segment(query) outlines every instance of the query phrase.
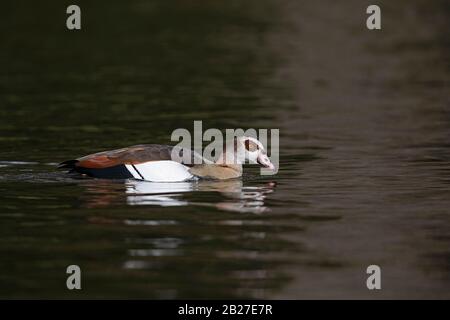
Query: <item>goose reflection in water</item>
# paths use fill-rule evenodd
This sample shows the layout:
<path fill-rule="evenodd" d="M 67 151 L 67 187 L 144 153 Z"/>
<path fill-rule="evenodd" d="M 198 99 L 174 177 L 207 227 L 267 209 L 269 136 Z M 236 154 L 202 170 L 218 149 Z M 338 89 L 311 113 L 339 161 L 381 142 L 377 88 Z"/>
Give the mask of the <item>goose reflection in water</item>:
<path fill-rule="evenodd" d="M 247 213 L 254 213 L 258 214 L 270 210 L 265 204 L 266 196 L 273 192 L 276 185 L 276 182 L 268 182 L 261 185 L 244 186 L 244 182 L 238 178 L 234 180 L 220 181 L 174 182 L 175 183 L 165 182 L 161 183 L 132 180 L 127 180 L 122 184 L 118 185 L 117 182 L 105 181 L 99 184 L 97 180 L 95 184 L 89 182 L 86 186 L 88 195 L 86 202 L 87 207 L 102 207 L 107 206 L 122 200 L 124 195 L 126 204 L 133 206 L 144 205 L 165 207 L 180 206 L 193 206 L 214 207 L 220 210 Z M 208 197 L 212 201 L 202 201 L 190 200 L 191 196 L 200 193 L 211 193 L 217 193 L 221 196 L 218 201 L 214 196 Z M 125 186 L 125 192 L 122 191 Z"/>
<path fill-rule="evenodd" d="M 270 292 L 284 285 L 288 278 L 278 271 L 278 267 L 286 262 L 283 250 L 291 245 L 289 241 L 279 237 L 280 225 L 275 226 L 267 219 L 270 215 L 261 214 L 270 210 L 266 200 L 275 189 L 276 183 L 247 179 L 241 180 L 158 183 L 132 180 L 120 181 L 82 179 L 81 184 L 85 189 L 83 204 L 88 207 L 102 210 L 93 210 L 86 216 L 89 224 L 107 225 L 107 235 L 120 243 L 115 249 L 122 249 L 119 262 L 122 270 L 129 271 L 127 281 L 133 281 L 132 274 L 139 274 L 142 279 L 146 278 L 146 289 L 149 295 L 158 298 L 181 298 L 190 296 L 192 278 L 196 283 L 195 288 L 204 288 L 199 297 L 208 296 L 210 288 L 221 283 L 230 284 L 224 286 L 219 295 L 265 299 Z M 195 272 L 207 268 L 211 276 L 203 277 L 203 272 Z M 186 277 L 187 268 L 194 271 Z M 196 210 L 192 208 L 200 208 L 201 214 Z M 216 210 L 223 214 L 216 215 Z"/>

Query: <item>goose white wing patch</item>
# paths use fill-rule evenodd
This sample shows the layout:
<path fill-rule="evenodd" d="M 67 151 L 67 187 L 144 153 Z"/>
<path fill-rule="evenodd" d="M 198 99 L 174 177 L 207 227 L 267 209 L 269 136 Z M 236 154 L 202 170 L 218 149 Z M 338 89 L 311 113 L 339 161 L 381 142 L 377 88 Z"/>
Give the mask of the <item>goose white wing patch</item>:
<path fill-rule="evenodd" d="M 152 161 L 139 164 L 131 165 L 127 164 L 126 166 L 135 179 L 157 182 L 176 182 L 185 181 L 193 178 L 194 177 L 189 171 L 189 167 L 177 162 L 169 160 L 165 160 L 161 161 Z"/>

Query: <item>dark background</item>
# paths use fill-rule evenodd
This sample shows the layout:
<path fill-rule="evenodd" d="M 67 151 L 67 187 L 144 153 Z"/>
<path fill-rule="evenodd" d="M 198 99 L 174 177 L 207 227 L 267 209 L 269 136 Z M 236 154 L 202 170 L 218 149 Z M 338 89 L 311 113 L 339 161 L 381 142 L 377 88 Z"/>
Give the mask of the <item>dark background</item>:
<path fill-rule="evenodd" d="M 450 113 L 449 106 L 450 50 L 449 1 L 296 1 L 292 0 L 236 1 L 13 1 L 2 1 L 0 12 L 0 267 L 0 297 L 11 298 L 300 298 L 449 298 Z M 256 169 L 247 170 L 242 182 L 175 187 L 158 193 L 127 182 L 72 179 L 56 171 L 55 163 L 93 152 L 140 143 L 170 143 L 171 132 L 177 128 L 193 128 L 193 120 L 203 120 L 205 128 L 280 128 L 280 172 L 274 177 L 259 177 Z M 72 292 L 65 288 L 65 267 L 76 263 L 82 268 L 82 292 Z M 366 266 L 373 264 L 382 266 L 382 291 L 366 290 Z M 66 30 L 66 6 L 78 3 L 82 12 L 82 31 Z M 382 30 L 373 31 L 366 29 L 366 7 L 377 3 L 382 9 Z"/>

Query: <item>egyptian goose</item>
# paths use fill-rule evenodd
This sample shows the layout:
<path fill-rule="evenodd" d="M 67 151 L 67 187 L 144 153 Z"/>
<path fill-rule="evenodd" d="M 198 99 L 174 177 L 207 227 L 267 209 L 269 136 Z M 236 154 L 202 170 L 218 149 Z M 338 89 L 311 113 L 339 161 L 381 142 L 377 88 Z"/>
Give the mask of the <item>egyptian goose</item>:
<path fill-rule="evenodd" d="M 148 144 L 137 145 L 125 148 L 101 152 L 89 155 L 74 160 L 70 160 L 60 163 L 58 168 L 68 169 L 72 172 L 77 172 L 91 177 L 113 179 L 135 179 L 156 182 L 174 182 L 194 180 L 202 178 L 223 180 L 242 176 L 242 160 L 248 160 L 252 163 L 257 163 L 264 167 L 274 170 L 274 166 L 267 155 L 263 145 L 255 138 L 243 136 L 234 139 L 234 150 L 229 150 L 225 147 L 222 153 L 214 163 L 187 149 L 178 149 L 180 155 L 184 154 L 191 160 L 189 163 L 172 160 L 172 152 L 175 147 L 166 145 Z M 201 158 L 201 164 L 194 164 L 194 158 Z"/>

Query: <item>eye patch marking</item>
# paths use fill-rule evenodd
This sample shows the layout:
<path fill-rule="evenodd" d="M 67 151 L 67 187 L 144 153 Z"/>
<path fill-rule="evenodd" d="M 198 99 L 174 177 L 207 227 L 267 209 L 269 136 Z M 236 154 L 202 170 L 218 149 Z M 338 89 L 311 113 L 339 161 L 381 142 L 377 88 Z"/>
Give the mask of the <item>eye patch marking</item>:
<path fill-rule="evenodd" d="M 247 151 L 252 152 L 253 152 L 259 149 L 259 146 L 255 143 L 247 139 L 246 141 L 245 139 L 245 147 Z"/>

